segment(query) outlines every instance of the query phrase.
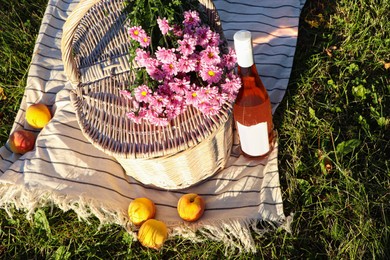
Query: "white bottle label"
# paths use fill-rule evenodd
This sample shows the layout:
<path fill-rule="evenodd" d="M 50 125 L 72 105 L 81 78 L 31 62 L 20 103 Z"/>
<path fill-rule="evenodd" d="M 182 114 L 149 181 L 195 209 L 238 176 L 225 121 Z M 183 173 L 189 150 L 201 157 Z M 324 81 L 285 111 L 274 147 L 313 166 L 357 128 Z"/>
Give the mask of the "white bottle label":
<path fill-rule="evenodd" d="M 240 143 L 242 151 L 251 156 L 260 156 L 265 154 L 269 151 L 270 147 L 269 146 L 269 142 L 267 122 L 263 122 L 252 126 L 245 126 L 237 122 L 238 131 L 240 139 Z"/>

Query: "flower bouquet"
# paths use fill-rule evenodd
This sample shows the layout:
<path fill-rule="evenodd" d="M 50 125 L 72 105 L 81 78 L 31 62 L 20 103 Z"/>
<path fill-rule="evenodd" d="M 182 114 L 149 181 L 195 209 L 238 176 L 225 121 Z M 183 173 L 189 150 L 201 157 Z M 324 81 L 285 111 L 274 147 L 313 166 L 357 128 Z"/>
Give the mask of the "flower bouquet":
<path fill-rule="evenodd" d="M 73 87 L 70 97 L 75 110 L 78 123 L 83 134 L 95 147 L 112 156 L 122 165 L 128 175 L 143 183 L 167 189 L 181 189 L 195 184 L 214 174 L 225 166 L 230 154 L 232 143 L 232 104 L 240 86 L 239 80 L 234 73 L 235 59 L 234 52 L 228 48 L 222 32 L 219 17 L 211 0 L 172 0 L 86 0 L 81 2 L 65 23 L 63 32 L 62 49 L 65 72 Z"/>
<path fill-rule="evenodd" d="M 133 103 L 134 107 L 127 115 L 134 123 L 140 123 L 144 120 L 151 124 L 158 126 L 166 126 L 175 118 L 186 111 L 188 106 L 193 106 L 206 116 L 212 116 L 218 114 L 224 104 L 233 102 L 241 85 L 240 78 L 233 72 L 236 62 L 234 50 L 225 47 L 221 35 L 210 27 L 209 21 L 205 18 L 201 19 L 200 14 L 197 10 L 187 9 L 198 7 L 192 1 L 188 1 L 172 3 L 170 8 L 163 8 L 169 5 L 162 0 L 146 1 L 140 1 L 145 8 L 148 15 L 147 19 L 137 19 L 140 13 L 141 8 L 134 2 L 133 11 L 129 15 L 132 26 L 128 28 L 128 33 L 133 43 L 130 52 L 137 68 L 133 68 L 136 72 L 136 77 L 130 90 L 120 92 Z M 171 16 L 167 17 L 160 18 L 161 12 Z M 149 22 L 157 22 L 158 30 L 154 30 L 157 26 Z M 149 33 L 143 28 L 150 28 Z"/>

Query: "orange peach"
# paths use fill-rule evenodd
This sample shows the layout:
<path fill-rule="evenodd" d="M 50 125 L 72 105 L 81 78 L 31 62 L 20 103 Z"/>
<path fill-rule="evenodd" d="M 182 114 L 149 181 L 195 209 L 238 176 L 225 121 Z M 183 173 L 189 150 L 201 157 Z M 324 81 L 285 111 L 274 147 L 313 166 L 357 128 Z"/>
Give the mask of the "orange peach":
<path fill-rule="evenodd" d="M 10 148 L 12 152 L 16 153 L 23 154 L 29 151 L 33 150 L 35 143 L 36 138 L 34 134 L 31 132 L 24 130 L 18 130 L 13 132 L 10 136 L 9 141 Z"/>
<path fill-rule="evenodd" d="M 194 193 L 190 193 L 188 194 L 184 194 L 179 200 L 177 206 L 177 210 L 180 217 L 184 220 L 191 222 L 193 222 L 197 220 L 203 215 L 205 208 L 205 202 L 203 198 L 199 195 Z"/>

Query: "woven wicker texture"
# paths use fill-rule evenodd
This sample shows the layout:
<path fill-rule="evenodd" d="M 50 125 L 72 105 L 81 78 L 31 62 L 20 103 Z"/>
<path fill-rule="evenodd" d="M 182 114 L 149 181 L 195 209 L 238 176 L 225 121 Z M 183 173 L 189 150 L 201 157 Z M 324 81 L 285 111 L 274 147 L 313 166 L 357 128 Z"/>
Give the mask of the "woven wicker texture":
<path fill-rule="evenodd" d="M 167 189 L 176 189 L 188 187 L 212 175 L 223 168 L 230 154 L 232 142 L 232 104 L 226 104 L 217 116 L 206 117 L 193 107 L 189 107 L 185 113 L 173 120 L 169 126 L 159 127 L 148 124 L 135 124 L 125 115 L 132 109 L 132 104 L 118 93 L 127 88 L 132 79 L 129 61 L 128 52 L 130 45 L 126 29 L 126 15 L 123 11 L 123 0 L 85 0 L 79 4 L 69 17 L 65 24 L 61 46 L 65 72 L 74 88 L 71 97 L 80 127 L 86 138 L 99 149 L 116 158 L 121 164 L 129 175 L 146 184 L 150 184 Z M 218 16 L 213 3 L 208 0 L 201 0 L 200 3 L 218 31 L 222 33 Z"/>

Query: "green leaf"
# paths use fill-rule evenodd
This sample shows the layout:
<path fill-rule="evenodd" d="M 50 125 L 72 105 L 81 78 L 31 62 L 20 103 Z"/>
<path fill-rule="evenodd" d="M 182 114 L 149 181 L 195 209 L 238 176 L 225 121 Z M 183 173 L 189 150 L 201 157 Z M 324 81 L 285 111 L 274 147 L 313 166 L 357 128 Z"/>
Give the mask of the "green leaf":
<path fill-rule="evenodd" d="M 332 87 L 333 89 L 337 89 L 338 87 L 336 83 L 331 79 L 327 81 L 328 86 Z"/>
<path fill-rule="evenodd" d="M 36 227 L 45 231 L 49 237 L 51 235 L 51 231 L 49 223 L 45 213 L 42 209 L 38 209 L 35 213 L 34 218 L 34 222 Z"/>
<path fill-rule="evenodd" d="M 128 232 L 124 232 L 123 234 L 122 241 L 127 244 L 131 244 L 132 243 L 134 239 L 132 235 Z"/>
<path fill-rule="evenodd" d="M 342 142 L 337 145 L 336 149 L 336 153 L 341 156 L 345 155 L 349 153 L 350 153 L 361 144 L 361 141 L 357 139 L 350 139 L 352 140 L 344 141 Z"/>
<path fill-rule="evenodd" d="M 311 118 L 316 119 L 317 119 L 317 118 L 315 114 L 315 110 L 313 108 L 309 107 L 309 114 Z"/>
<path fill-rule="evenodd" d="M 376 117 L 380 117 L 380 114 L 378 110 L 377 112 L 377 109 L 372 106 L 370 106 L 370 108 L 371 116 L 375 118 Z"/>
<path fill-rule="evenodd" d="M 353 72 L 358 72 L 359 70 L 359 66 L 357 64 L 354 63 L 350 64 L 347 68 L 348 72 L 351 74 L 355 73 Z"/>
<path fill-rule="evenodd" d="M 382 127 L 384 127 L 388 125 L 389 125 L 390 121 L 390 119 L 386 119 L 385 117 L 379 117 L 377 120 L 378 125 Z"/>
<path fill-rule="evenodd" d="M 307 180 L 303 179 L 296 179 L 299 185 L 299 188 L 301 191 L 306 193 L 310 188 L 311 186 L 309 182 Z"/>
<path fill-rule="evenodd" d="M 54 259 L 57 260 L 65 260 L 70 258 L 71 257 L 71 253 L 69 252 L 68 251 L 66 247 L 64 246 L 60 246 L 56 251 L 54 254 Z"/>
<path fill-rule="evenodd" d="M 356 97 L 360 99 L 366 99 L 366 95 L 370 93 L 370 90 L 366 89 L 363 85 L 359 85 L 357 86 L 352 88 L 352 94 Z"/>

